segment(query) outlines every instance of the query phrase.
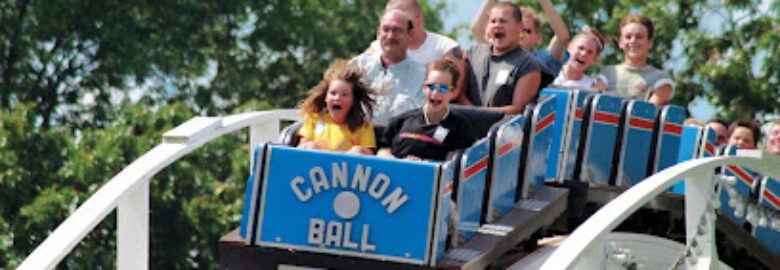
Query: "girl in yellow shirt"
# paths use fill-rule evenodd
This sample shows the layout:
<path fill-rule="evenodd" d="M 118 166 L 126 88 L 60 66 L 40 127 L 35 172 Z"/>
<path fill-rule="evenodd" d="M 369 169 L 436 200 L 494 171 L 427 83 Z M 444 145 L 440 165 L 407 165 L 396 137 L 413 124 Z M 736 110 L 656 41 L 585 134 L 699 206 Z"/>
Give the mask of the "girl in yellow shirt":
<path fill-rule="evenodd" d="M 366 84 L 361 81 L 362 74 L 360 70 L 355 67 L 351 67 L 347 61 L 339 59 L 334 61 L 325 73 L 323 79 L 316 86 L 309 90 L 309 97 L 301 103 L 300 107 L 305 119 L 304 124 L 297 134 L 302 136 L 297 148 L 308 149 L 315 149 L 344 152 L 359 154 L 373 155 L 376 147 L 374 128 L 367 117 L 372 115 L 374 101 L 371 97 L 372 89 Z"/>

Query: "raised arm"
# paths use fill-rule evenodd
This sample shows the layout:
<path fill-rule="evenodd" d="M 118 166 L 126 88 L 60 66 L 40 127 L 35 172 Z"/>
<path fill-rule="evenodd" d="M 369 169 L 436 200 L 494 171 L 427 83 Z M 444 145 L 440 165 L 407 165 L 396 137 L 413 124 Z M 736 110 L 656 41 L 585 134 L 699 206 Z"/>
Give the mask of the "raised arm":
<path fill-rule="evenodd" d="M 529 103 L 536 97 L 539 91 L 539 87 L 541 80 L 541 72 L 530 72 L 517 80 L 513 94 L 512 104 L 507 106 L 497 107 L 490 107 L 493 109 L 502 111 L 506 114 L 513 115 L 523 113 L 526 106 Z"/>
<path fill-rule="evenodd" d="M 489 12 L 493 5 L 498 0 L 485 0 L 485 1 L 477 15 L 472 22 L 470 29 L 475 41 L 486 45 L 487 41 L 485 37 L 485 32 L 489 17 Z"/>
<path fill-rule="evenodd" d="M 559 13 L 555 9 L 550 0 L 538 0 L 547 17 L 550 25 L 554 32 L 554 36 L 552 37 L 548 46 L 548 49 L 550 53 L 559 63 L 562 59 L 570 39 L 570 35 L 566 26 Z"/>

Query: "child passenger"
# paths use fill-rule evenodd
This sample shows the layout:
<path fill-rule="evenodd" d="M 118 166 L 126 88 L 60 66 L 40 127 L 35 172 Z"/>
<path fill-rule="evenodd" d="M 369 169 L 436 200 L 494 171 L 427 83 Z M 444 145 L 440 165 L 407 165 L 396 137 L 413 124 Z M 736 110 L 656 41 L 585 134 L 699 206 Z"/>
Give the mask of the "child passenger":
<path fill-rule="evenodd" d="M 371 97 L 372 90 L 361 80 L 362 74 L 358 68 L 351 67 L 346 60 L 338 59 L 333 62 L 325 73 L 323 79 L 309 91 L 309 97 L 300 104 L 301 112 L 305 118 L 304 124 L 298 132 L 301 138 L 297 148 L 326 150 L 368 155 L 372 155 L 376 146 L 374 130 L 373 126 L 366 117 L 372 115 L 374 101 Z"/>
<path fill-rule="evenodd" d="M 747 119 L 742 119 L 734 122 L 730 125 L 729 130 L 729 137 L 728 144 L 735 145 L 741 149 L 757 149 L 757 143 L 760 139 L 761 132 L 761 128 L 759 124 L 753 120 Z"/>
<path fill-rule="evenodd" d="M 563 87 L 583 89 L 592 88 L 598 89 L 602 91 L 606 91 L 606 77 L 600 76 L 596 79 L 591 78 L 583 73 L 597 60 L 598 56 L 604 47 L 604 38 L 597 32 L 589 28 L 585 28 L 582 32 L 576 35 L 568 45 L 569 59 L 562 68 L 560 73 L 552 83 L 552 85 Z"/>
<path fill-rule="evenodd" d="M 644 15 L 633 14 L 626 17 L 621 21 L 618 41 L 619 47 L 624 53 L 624 62 L 618 65 L 605 67 L 600 73 L 608 79 L 607 90 L 648 101 L 658 106 L 668 104 L 673 92 L 673 82 L 669 74 L 647 64 L 648 51 L 653 47 L 654 29 L 652 20 Z"/>
<path fill-rule="evenodd" d="M 768 135 L 766 146 L 767 150 L 771 153 L 776 155 L 780 155 L 780 120 L 776 120 L 772 125 L 769 130 Z"/>
<path fill-rule="evenodd" d="M 448 102 L 455 97 L 453 91 L 460 75 L 456 64 L 445 58 L 441 58 L 428 65 L 425 80 L 422 86 L 427 102 L 422 108 L 408 111 L 391 119 L 389 124 L 379 142 L 381 147 L 376 156 L 391 158 L 400 158 L 417 161 L 426 159 L 442 161 L 451 157 L 455 150 L 470 146 L 475 140 L 469 136 L 470 125 L 467 120 L 448 108 Z"/>

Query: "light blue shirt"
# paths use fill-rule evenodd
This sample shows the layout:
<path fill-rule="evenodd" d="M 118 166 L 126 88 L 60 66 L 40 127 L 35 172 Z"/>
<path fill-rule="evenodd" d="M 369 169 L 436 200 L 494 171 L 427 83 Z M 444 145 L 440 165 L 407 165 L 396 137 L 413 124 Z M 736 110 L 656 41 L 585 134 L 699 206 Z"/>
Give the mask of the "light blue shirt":
<path fill-rule="evenodd" d="M 422 85 L 424 81 L 426 68 L 421 64 L 414 61 L 407 57 L 406 59 L 398 63 L 391 65 L 386 68 L 382 65 L 381 58 L 381 52 L 376 52 L 364 53 L 352 59 L 365 74 L 365 78 L 370 82 L 370 86 L 378 93 L 374 96 L 376 103 L 374 110 L 372 124 L 386 126 L 389 122 L 390 118 L 412 109 L 416 109 L 422 107 L 426 102 L 426 98 L 422 90 Z"/>
<path fill-rule="evenodd" d="M 551 54 L 547 48 L 541 48 L 543 49 L 533 51 L 534 56 L 552 72 L 554 77 L 557 77 L 564 63 L 568 62 L 569 56 L 568 51 L 565 51 L 562 57 L 561 61 L 557 61 Z"/>

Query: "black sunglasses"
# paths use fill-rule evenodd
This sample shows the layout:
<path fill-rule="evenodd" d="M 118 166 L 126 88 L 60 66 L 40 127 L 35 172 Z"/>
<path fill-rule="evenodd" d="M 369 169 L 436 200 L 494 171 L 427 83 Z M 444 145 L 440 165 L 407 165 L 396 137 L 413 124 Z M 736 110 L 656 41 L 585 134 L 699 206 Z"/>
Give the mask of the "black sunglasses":
<path fill-rule="evenodd" d="M 425 86 L 431 91 L 437 90 L 442 93 L 447 93 L 451 88 L 450 86 L 438 84 L 431 84 L 425 84 Z"/>

